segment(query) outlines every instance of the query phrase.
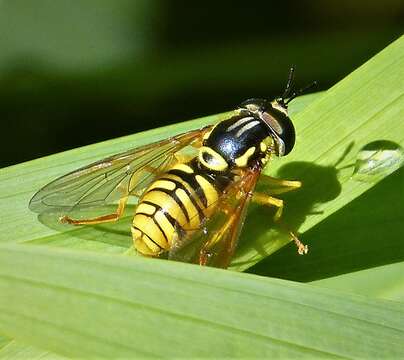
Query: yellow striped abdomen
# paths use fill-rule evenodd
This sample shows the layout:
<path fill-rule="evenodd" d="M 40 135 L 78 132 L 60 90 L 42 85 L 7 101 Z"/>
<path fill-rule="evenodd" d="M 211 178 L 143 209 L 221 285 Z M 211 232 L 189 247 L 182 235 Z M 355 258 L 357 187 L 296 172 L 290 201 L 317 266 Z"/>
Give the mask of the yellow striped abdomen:
<path fill-rule="evenodd" d="M 136 250 L 145 255 L 156 256 L 165 251 L 169 250 L 174 242 L 180 237 L 185 236 L 187 232 L 198 229 L 206 217 L 213 212 L 221 191 L 214 178 L 202 172 L 198 169 L 195 161 L 187 164 L 178 164 L 154 181 L 145 191 L 137 206 L 131 230 Z"/>

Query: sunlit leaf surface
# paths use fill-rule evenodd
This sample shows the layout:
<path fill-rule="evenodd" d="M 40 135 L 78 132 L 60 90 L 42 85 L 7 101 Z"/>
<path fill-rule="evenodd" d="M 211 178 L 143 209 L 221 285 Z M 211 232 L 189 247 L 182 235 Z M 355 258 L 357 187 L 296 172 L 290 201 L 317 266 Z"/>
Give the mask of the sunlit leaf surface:
<path fill-rule="evenodd" d="M 291 282 L 208 268 L 202 270 L 199 266 L 137 257 L 113 256 L 27 245 L 2 245 L 0 253 L 0 317 L 1 330 L 18 340 L 70 357 L 102 356 L 106 357 L 153 356 L 182 356 L 186 354 L 221 357 L 265 357 L 271 355 L 282 357 L 371 357 L 375 358 L 404 356 L 402 341 L 404 334 L 404 304 L 351 295 Z"/>
<path fill-rule="evenodd" d="M 267 174 L 304 181 L 303 189 L 284 196 L 286 206 L 283 224 L 300 232 L 311 248 L 309 255 L 299 258 L 292 246 L 284 247 L 288 239 L 279 227 L 271 224 L 272 210 L 255 207 L 251 209 L 232 269 L 244 270 L 259 262 L 251 271 L 301 281 L 312 281 L 316 286 L 176 263 L 162 260 L 122 255 L 131 245 L 129 227 L 133 206 L 118 224 L 83 228 L 64 228 L 43 217 L 38 218 L 27 209 L 28 201 L 35 191 L 54 178 L 97 159 L 219 120 L 227 114 L 217 115 L 125 137 L 51 156 L 0 170 L 0 333 L 13 341 L 4 340 L 1 350 L 31 351 L 21 344 L 32 346 L 33 351 L 78 357 L 101 356 L 191 356 L 298 357 L 326 357 L 403 358 L 404 307 L 402 303 L 343 293 L 322 287 L 334 288 L 385 298 L 403 299 L 402 269 L 403 257 L 403 171 L 397 168 L 398 160 L 387 156 L 387 165 L 381 161 L 392 147 L 400 149 L 404 146 L 403 95 L 404 38 L 401 38 L 325 93 L 297 99 L 291 111 L 298 135 L 295 151 L 287 158 L 274 161 L 266 170 Z M 376 166 L 363 161 L 363 151 L 377 143 Z"/>

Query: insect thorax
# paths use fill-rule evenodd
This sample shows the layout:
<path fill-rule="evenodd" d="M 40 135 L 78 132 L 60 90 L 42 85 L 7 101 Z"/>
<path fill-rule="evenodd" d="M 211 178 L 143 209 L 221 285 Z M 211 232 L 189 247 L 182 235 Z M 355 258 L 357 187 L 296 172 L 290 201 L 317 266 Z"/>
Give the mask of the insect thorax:
<path fill-rule="evenodd" d="M 209 134 L 204 138 L 203 145 L 199 150 L 198 161 L 205 167 L 214 171 L 227 171 L 236 167 L 243 168 L 251 166 L 258 160 L 264 165 L 269 158 L 273 150 L 273 140 L 267 126 L 258 118 L 246 112 L 240 114 L 232 117 L 217 124 Z"/>

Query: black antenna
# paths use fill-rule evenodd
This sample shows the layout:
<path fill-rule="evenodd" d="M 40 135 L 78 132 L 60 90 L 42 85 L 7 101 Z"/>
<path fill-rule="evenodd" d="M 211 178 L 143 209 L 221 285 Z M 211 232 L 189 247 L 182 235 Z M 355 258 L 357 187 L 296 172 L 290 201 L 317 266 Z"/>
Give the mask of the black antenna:
<path fill-rule="evenodd" d="M 313 81 L 313 82 L 306 86 L 302 88 L 297 91 L 294 91 L 290 97 L 287 100 L 287 101 L 283 103 L 287 106 L 293 99 L 300 95 L 304 92 L 317 85 L 317 81 Z"/>
<path fill-rule="evenodd" d="M 292 65 L 289 71 L 289 73 L 287 83 L 284 91 L 281 97 L 281 98 L 283 101 L 287 98 L 288 98 L 292 88 L 292 84 L 294 79 L 295 66 L 293 65 Z"/>
<path fill-rule="evenodd" d="M 291 101 L 304 92 L 317 85 L 317 82 L 315 81 L 297 91 L 292 91 L 293 83 L 294 79 L 295 67 L 293 64 L 290 68 L 288 78 L 285 89 L 281 97 L 277 99 L 277 102 L 283 107 L 287 108 L 287 106 Z"/>

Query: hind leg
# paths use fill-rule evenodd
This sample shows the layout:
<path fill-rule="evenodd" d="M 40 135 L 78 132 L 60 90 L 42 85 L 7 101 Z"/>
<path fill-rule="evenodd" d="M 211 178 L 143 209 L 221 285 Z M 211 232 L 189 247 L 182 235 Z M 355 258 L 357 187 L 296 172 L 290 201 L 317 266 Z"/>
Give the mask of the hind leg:
<path fill-rule="evenodd" d="M 59 218 L 60 223 L 66 223 L 74 225 L 91 225 L 110 222 L 114 222 L 118 220 L 122 215 L 124 211 L 128 198 L 128 196 L 124 196 L 126 197 L 121 198 L 118 204 L 117 210 L 113 213 L 100 216 L 92 218 L 84 219 L 73 219 L 66 215 Z"/>

